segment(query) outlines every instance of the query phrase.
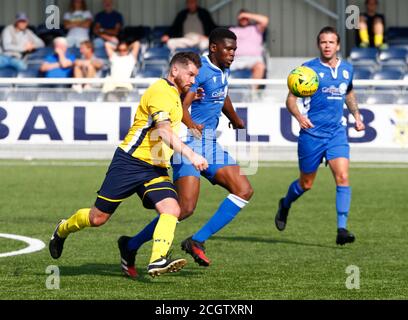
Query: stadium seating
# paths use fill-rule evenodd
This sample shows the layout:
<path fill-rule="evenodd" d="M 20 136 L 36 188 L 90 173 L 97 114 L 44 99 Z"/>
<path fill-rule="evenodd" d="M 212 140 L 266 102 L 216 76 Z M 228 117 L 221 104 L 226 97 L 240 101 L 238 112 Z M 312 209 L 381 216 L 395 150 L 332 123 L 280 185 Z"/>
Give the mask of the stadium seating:
<path fill-rule="evenodd" d="M 163 77 L 165 72 L 165 71 L 163 68 L 159 67 L 151 67 L 137 71 L 136 75 L 134 76 L 137 78 L 156 78 Z"/>
<path fill-rule="evenodd" d="M 35 61 L 39 60 L 43 61 L 44 58 L 48 55 L 53 53 L 53 48 L 51 47 L 42 47 L 44 48 L 40 48 L 31 53 L 27 55 L 27 60 L 30 61 Z"/>
<path fill-rule="evenodd" d="M 140 25 L 138 26 L 126 26 L 121 33 L 121 38 L 126 41 L 126 42 L 131 43 L 137 40 L 141 41 L 142 42 L 148 42 L 149 40 L 149 36 L 151 32 L 151 28 L 148 26 L 144 26 Z"/>
<path fill-rule="evenodd" d="M 402 48 L 400 48 L 392 47 L 381 51 L 378 56 L 380 65 L 383 70 L 388 67 L 397 68 L 403 71 L 407 70 L 407 54 L 408 54 L 406 49 Z"/>
<path fill-rule="evenodd" d="M 41 75 L 39 70 L 41 65 L 41 63 L 29 63 L 26 70 L 18 72 L 17 78 L 33 78 L 40 77 Z"/>
<path fill-rule="evenodd" d="M 355 66 L 362 66 L 360 65 L 375 67 L 377 64 L 377 58 L 378 50 L 375 48 L 360 48 L 356 47 L 351 50 L 351 51 L 349 59 L 351 63 Z"/>
<path fill-rule="evenodd" d="M 408 93 L 405 94 L 401 95 L 400 95 L 397 97 L 396 102 L 398 104 L 404 104 L 408 105 Z"/>
<path fill-rule="evenodd" d="M 10 67 L 6 67 L 4 68 L 0 68 L 0 78 L 9 78 L 16 77 L 17 75 L 17 73 L 16 69 Z"/>
<path fill-rule="evenodd" d="M 401 70 L 397 69 L 388 69 L 386 70 L 382 70 L 378 71 L 373 74 L 372 79 L 377 80 L 400 80 L 403 78 L 404 74 Z"/>
<path fill-rule="evenodd" d="M 165 33 L 169 30 L 170 26 L 156 26 L 152 28 L 149 39 L 150 41 L 150 45 L 153 47 L 160 46 L 162 45 L 161 38 Z"/>
<path fill-rule="evenodd" d="M 369 79 L 371 78 L 373 73 L 372 68 L 366 67 L 358 67 L 354 68 L 354 79 L 358 80 L 361 79 Z"/>
<path fill-rule="evenodd" d="M 372 94 L 368 96 L 365 102 L 365 103 L 370 104 L 394 104 L 394 103 L 396 100 L 396 95 L 392 93 L 375 93 L 377 94 Z"/>
<path fill-rule="evenodd" d="M 162 60 L 169 61 L 170 55 L 170 50 L 166 47 L 162 46 L 164 47 L 156 47 L 148 48 L 144 54 L 143 55 L 143 59 L 147 61 L 148 60 L 155 60 L 157 61 Z"/>
<path fill-rule="evenodd" d="M 387 30 L 386 34 L 387 42 L 389 45 L 400 44 L 408 44 L 408 27 L 389 27 Z"/>

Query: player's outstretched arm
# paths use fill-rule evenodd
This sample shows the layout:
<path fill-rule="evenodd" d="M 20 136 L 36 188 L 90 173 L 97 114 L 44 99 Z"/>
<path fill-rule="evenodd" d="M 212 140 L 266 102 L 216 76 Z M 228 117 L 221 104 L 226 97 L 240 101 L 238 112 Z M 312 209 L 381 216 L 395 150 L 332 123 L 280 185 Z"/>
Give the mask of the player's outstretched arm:
<path fill-rule="evenodd" d="M 180 138 L 174 133 L 170 125 L 170 121 L 163 121 L 156 124 L 157 134 L 161 137 L 162 141 L 176 152 L 181 154 L 191 161 L 192 165 L 198 170 L 202 171 L 208 168 L 208 163 L 206 159 L 200 155 L 196 153 L 190 148 L 182 142 Z"/>
<path fill-rule="evenodd" d="M 196 99 L 196 93 L 191 91 L 185 95 L 185 96 L 183 100 L 183 114 L 182 121 L 190 130 L 194 136 L 200 139 L 202 134 L 202 130 L 204 126 L 202 124 L 198 124 L 193 121 L 189 112 L 189 108 L 194 100 Z"/>
<path fill-rule="evenodd" d="M 303 129 L 313 128 L 314 126 L 308 118 L 300 113 L 299 109 L 297 105 L 297 97 L 291 93 L 289 92 L 288 96 L 286 100 L 286 106 L 288 110 L 296 119 L 299 123 L 300 127 Z"/>
<path fill-rule="evenodd" d="M 244 129 L 245 125 L 244 121 L 240 118 L 233 107 L 232 102 L 229 96 L 227 95 L 226 99 L 225 99 L 222 111 L 224 115 L 228 118 L 234 129 Z"/>
<path fill-rule="evenodd" d="M 361 131 L 365 129 L 365 126 L 361 119 L 361 117 L 358 106 L 357 100 L 353 89 L 346 96 L 346 105 L 349 111 L 353 116 L 355 119 L 355 128 L 357 131 Z"/>

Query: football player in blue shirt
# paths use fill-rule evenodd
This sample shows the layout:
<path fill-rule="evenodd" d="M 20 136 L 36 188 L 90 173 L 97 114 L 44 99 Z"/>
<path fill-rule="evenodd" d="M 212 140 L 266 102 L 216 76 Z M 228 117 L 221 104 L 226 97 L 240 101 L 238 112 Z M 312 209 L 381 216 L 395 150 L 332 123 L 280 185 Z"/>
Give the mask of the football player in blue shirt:
<path fill-rule="evenodd" d="M 210 260 L 205 254 L 204 242 L 231 221 L 248 202 L 254 192 L 247 178 L 241 171 L 239 166 L 235 161 L 216 141 L 216 129 L 222 112 L 228 118 L 234 129 L 244 129 L 244 123 L 235 112 L 228 94 L 228 87 L 229 67 L 233 61 L 237 46 L 235 33 L 225 28 L 215 28 L 209 36 L 209 56 L 202 56 L 202 66 L 194 84 L 184 98 L 183 103 L 183 123 L 189 128 L 185 143 L 198 153 L 204 156 L 209 164 L 209 168 L 201 173 L 195 169 L 189 161 L 180 154 L 174 155 L 172 159 L 173 177 L 177 189 L 181 213 L 179 220 L 185 219 L 194 212 L 198 200 L 201 174 L 213 184 L 217 184 L 228 190 L 230 194 L 224 199 L 215 213 L 204 226 L 193 235 L 182 242 L 182 249 L 191 255 L 200 266 L 210 266 Z M 132 238 L 128 239 L 127 249 L 135 252 L 143 243 L 152 239 L 152 235 L 157 221 L 157 216 L 148 226 Z M 200 87 L 205 93 L 200 99 L 196 99 Z M 191 115 L 188 111 L 191 105 Z"/>
<path fill-rule="evenodd" d="M 303 98 L 304 112 L 300 112 L 297 105 L 297 97 L 290 92 L 286 101 L 287 109 L 298 121 L 301 128 L 298 141 L 298 153 L 300 177 L 291 184 L 285 197 L 280 199 L 279 206 L 275 219 L 275 223 L 278 230 L 283 231 L 286 226 L 289 210 L 292 204 L 305 192 L 311 189 L 321 162 L 325 158 L 329 165 L 335 180 L 336 186 L 337 234 L 336 243 L 342 245 L 354 242 L 355 236 L 346 229 L 351 200 L 351 189 L 349 183 L 349 146 L 346 133 L 346 129 L 342 124 L 344 102 L 355 119 L 355 129 L 360 132 L 366 128 L 362 122 L 352 84 L 353 74 L 353 69 L 351 65 L 336 56 L 340 48 L 340 38 L 336 30 L 331 27 L 325 27 L 318 34 L 317 41 L 320 57 L 307 62 L 304 65 L 313 69 L 319 75 L 319 87 L 316 93 L 310 97 Z"/>

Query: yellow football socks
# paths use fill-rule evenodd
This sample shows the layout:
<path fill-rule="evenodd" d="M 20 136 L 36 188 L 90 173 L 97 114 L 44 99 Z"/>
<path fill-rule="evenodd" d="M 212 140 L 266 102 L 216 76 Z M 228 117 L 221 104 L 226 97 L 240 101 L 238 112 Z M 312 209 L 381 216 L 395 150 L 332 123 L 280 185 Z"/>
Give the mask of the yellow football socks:
<path fill-rule="evenodd" d="M 58 236 L 62 238 L 66 238 L 70 233 L 73 233 L 82 229 L 86 227 L 90 227 L 91 226 L 89 216 L 91 208 L 87 208 L 85 209 L 81 209 L 79 210 L 67 220 L 60 225 L 57 231 Z"/>
<path fill-rule="evenodd" d="M 384 38 L 382 34 L 378 34 L 374 35 L 374 43 L 375 47 L 381 47 L 379 46 L 383 45 L 383 38 Z"/>
<path fill-rule="evenodd" d="M 151 263 L 156 260 L 166 256 L 169 250 L 173 240 L 176 226 L 178 220 L 175 216 L 167 214 L 161 214 L 155 229 L 153 236 L 153 244 L 152 253 L 151 257 L 150 262 Z"/>
<path fill-rule="evenodd" d="M 361 29 L 359 30 L 359 34 L 361 41 L 361 43 L 368 44 L 369 44 L 369 36 L 368 29 Z"/>

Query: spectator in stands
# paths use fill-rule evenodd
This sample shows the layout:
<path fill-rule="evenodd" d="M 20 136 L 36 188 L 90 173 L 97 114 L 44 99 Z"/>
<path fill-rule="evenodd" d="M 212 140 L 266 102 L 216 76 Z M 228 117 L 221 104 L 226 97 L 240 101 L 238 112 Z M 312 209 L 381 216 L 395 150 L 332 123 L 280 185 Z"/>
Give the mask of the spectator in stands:
<path fill-rule="evenodd" d="M 74 78 L 92 78 L 101 76 L 99 71 L 102 69 L 104 63 L 102 60 L 95 57 L 94 52 L 94 47 L 91 41 L 87 40 L 80 44 L 81 59 L 75 60 L 74 65 Z M 73 89 L 78 92 L 82 92 L 82 89 L 87 89 L 91 87 L 89 84 L 81 85 L 83 84 L 77 84 L 73 85 Z"/>
<path fill-rule="evenodd" d="M 359 33 L 360 47 L 376 47 L 382 49 L 388 47 L 384 42 L 385 16 L 377 13 L 378 0 L 366 0 L 365 3 L 366 8 L 366 12 L 361 15 L 359 22 Z"/>
<path fill-rule="evenodd" d="M 54 53 L 45 57 L 45 59 L 40 68 L 40 72 L 43 72 L 45 77 L 50 78 L 67 78 L 72 77 L 73 66 L 75 59 L 75 55 L 67 53 L 68 45 L 66 38 L 62 37 L 58 37 L 53 40 L 54 49 Z"/>
<path fill-rule="evenodd" d="M 14 24 L 9 25 L 5 27 L 1 35 L 2 57 L 0 61 L 0 66 L 11 66 L 19 71 L 27 68 L 26 64 L 22 60 L 24 54 L 29 53 L 41 47 L 44 47 L 44 42 L 29 29 L 28 28 L 29 19 L 25 13 L 21 12 L 16 15 Z"/>
<path fill-rule="evenodd" d="M 241 9 L 237 18 L 238 22 L 238 26 L 229 29 L 237 35 L 237 47 L 233 64 L 231 66 L 231 70 L 251 69 L 252 73 L 252 78 L 257 79 L 261 79 L 264 77 L 266 68 L 263 56 L 263 35 L 268 25 L 269 21 L 269 17 L 259 14 L 251 13 L 244 9 Z"/>
<path fill-rule="evenodd" d="M 103 48 L 105 41 L 109 42 L 115 45 L 119 43 L 118 37 L 121 30 L 123 26 L 124 22 L 122 14 L 113 9 L 113 0 L 103 0 L 103 6 L 104 10 L 98 13 L 95 17 L 94 23 L 93 32 L 96 37 L 94 40 L 94 44 L 95 48 Z"/>
<path fill-rule="evenodd" d="M 91 25 L 93 17 L 91 12 L 87 10 L 86 0 L 71 0 L 70 5 L 70 10 L 64 14 L 63 21 L 64 19 L 64 28 L 68 30 L 67 39 L 69 48 L 70 47 L 74 46 L 79 47 L 82 41 L 89 40 L 90 30 Z"/>
<path fill-rule="evenodd" d="M 168 33 L 162 36 L 162 42 L 167 44 L 170 50 L 174 50 L 178 48 L 198 47 L 202 50 L 208 49 L 208 37 L 211 32 L 216 26 L 209 12 L 205 9 L 198 6 L 198 0 L 186 0 L 186 9 L 184 9 L 178 13 Z"/>
<path fill-rule="evenodd" d="M 110 77 L 111 81 L 106 82 L 102 90 L 105 93 L 109 92 L 114 91 L 119 88 L 131 91 L 133 87 L 129 82 L 123 82 L 123 80 L 130 79 L 134 68 L 137 62 L 139 52 L 140 48 L 140 42 L 138 41 L 133 42 L 130 46 L 125 42 L 121 41 L 117 46 L 115 52 L 115 48 L 110 42 L 105 42 L 105 48 L 111 64 L 110 71 Z"/>

